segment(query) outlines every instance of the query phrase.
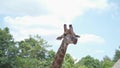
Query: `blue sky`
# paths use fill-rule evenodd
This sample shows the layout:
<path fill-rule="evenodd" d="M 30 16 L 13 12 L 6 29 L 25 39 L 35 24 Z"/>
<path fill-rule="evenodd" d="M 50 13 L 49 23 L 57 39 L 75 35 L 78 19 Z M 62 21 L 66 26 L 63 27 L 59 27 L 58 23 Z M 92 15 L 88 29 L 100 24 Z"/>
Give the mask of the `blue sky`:
<path fill-rule="evenodd" d="M 41 36 L 50 44 L 53 45 L 50 49 L 53 49 L 55 52 L 59 48 L 61 41 L 57 41 L 56 38 L 58 36 L 62 34 L 63 32 L 63 24 L 72 24 L 74 29 L 75 33 L 79 34 L 81 37 L 78 42 L 77 45 L 70 45 L 67 50 L 67 53 L 70 53 L 74 58 L 79 59 L 87 55 L 90 55 L 95 58 L 102 60 L 103 57 L 107 55 L 108 56 L 111 58 L 113 58 L 115 51 L 119 46 L 120 44 L 120 37 L 119 39 L 120 31 L 120 22 L 120 1 L 118 0 L 18 0 L 2 0 L 0 3 L 0 28 L 9 27 L 10 29 L 11 34 L 12 34 L 16 41 L 22 40 L 29 37 L 29 35 L 35 35 L 37 34 Z"/>

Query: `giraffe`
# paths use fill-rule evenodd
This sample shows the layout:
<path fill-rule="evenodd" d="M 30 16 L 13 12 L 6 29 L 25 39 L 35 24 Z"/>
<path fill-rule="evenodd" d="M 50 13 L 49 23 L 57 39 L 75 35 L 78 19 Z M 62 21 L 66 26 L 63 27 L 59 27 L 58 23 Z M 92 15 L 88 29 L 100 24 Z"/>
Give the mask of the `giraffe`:
<path fill-rule="evenodd" d="M 51 68 L 61 68 L 62 67 L 62 63 L 64 59 L 64 57 L 66 53 L 67 48 L 69 44 L 76 44 L 77 42 L 77 38 L 81 37 L 80 36 L 75 34 L 73 30 L 73 28 L 71 24 L 69 25 L 69 29 L 67 29 L 67 25 L 65 23 L 64 25 L 64 31 L 63 35 L 62 35 L 58 37 L 57 36 L 57 40 L 61 40 L 62 38 L 62 42 L 54 58 L 54 60 L 52 64 Z"/>

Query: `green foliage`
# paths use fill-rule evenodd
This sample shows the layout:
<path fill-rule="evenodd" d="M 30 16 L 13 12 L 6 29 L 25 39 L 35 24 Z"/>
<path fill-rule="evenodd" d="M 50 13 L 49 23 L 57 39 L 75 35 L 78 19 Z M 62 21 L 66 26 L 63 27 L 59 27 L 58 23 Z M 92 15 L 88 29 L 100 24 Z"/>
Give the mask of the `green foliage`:
<path fill-rule="evenodd" d="M 100 68 L 100 64 L 99 60 L 95 59 L 92 57 L 88 55 L 88 56 L 82 58 L 77 64 L 80 66 L 86 66 L 88 68 Z"/>
<path fill-rule="evenodd" d="M 17 62 L 15 68 L 17 67 L 18 68 L 44 68 L 45 66 L 44 67 L 45 61 L 42 61 L 42 62 L 39 60 L 35 58 L 25 58 L 17 57 L 16 60 Z"/>
<path fill-rule="evenodd" d="M 74 68 L 89 68 L 85 66 L 85 65 L 81 65 Z"/>
<path fill-rule="evenodd" d="M 16 51 L 17 53 L 16 49 L 18 48 L 15 47 L 15 43 L 13 39 L 11 34 L 9 33 L 9 29 L 7 28 L 2 29 L 4 30 L 0 29 L 0 68 L 2 67 L 3 68 L 11 68 L 12 66 L 15 62 L 14 61 L 14 57 L 16 56 Z M 13 58 L 11 58 L 12 56 Z"/>
<path fill-rule="evenodd" d="M 22 40 L 24 41 L 14 42 L 12 35 L 9 33 L 9 29 L 7 28 L 2 29 L 4 30 L 0 29 L 0 68 L 49 68 L 52 60 L 51 60 L 55 53 L 53 51 L 49 51 L 45 49 L 48 47 L 49 47 L 49 46 L 46 41 L 41 38 L 41 37 L 37 35 L 33 37 L 29 36 L 31 37 L 28 39 Z"/>
<path fill-rule="evenodd" d="M 114 63 L 112 61 L 109 57 L 105 56 L 103 59 L 103 61 L 101 61 L 101 68 L 111 68 L 112 67 Z"/>
<path fill-rule="evenodd" d="M 21 51 L 20 54 L 21 57 L 26 57 L 37 58 L 39 60 L 45 59 L 45 53 L 48 51 L 44 48 L 47 47 L 47 42 L 44 41 L 41 37 L 37 36 L 33 37 L 35 38 L 30 37 L 29 39 L 25 39 L 24 41 L 19 42 L 19 50 Z"/>
<path fill-rule="evenodd" d="M 23 66 L 27 66 L 25 67 L 21 67 L 24 68 L 44 68 L 49 66 L 50 68 L 50 62 L 48 62 L 46 61 L 50 58 L 46 56 L 50 55 L 49 54 L 49 51 L 46 50 L 47 46 L 48 48 L 49 46 L 46 41 L 41 38 L 41 37 L 37 35 L 38 36 L 31 37 L 28 39 L 23 40 L 25 41 L 20 41 L 18 45 L 19 45 L 19 56 L 18 54 L 19 57 L 17 58 L 21 60 L 17 62 L 21 62 L 21 63 L 16 64 L 21 66 L 18 67 L 22 66 L 22 65 L 19 64 L 25 64 Z"/>
<path fill-rule="evenodd" d="M 115 53 L 113 60 L 115 62 L 117 62 L 118 59 L 120 59 L 120 46 L 119 49 L 116 50 Z"/>
<path fill-rule="evenodd" d="M 48 66 L 51 66 L 53 59 L 54 61 L 55 52 L 53 50 L 49 50 L 51 51 L 48 51 L 47 58 L 47 62 L 45 63 L 47 67 Z M 50 67 L 48 67 L 48 68 L 49 68 Z"/>
<path fill-rule="evenodd" d="M 0 28 L 0 57 L 2 57 L 9 54 L 5 54 L 8 53 L 8 47 L 9 49 L 10 45 L 14 45 L 14 42 L 11 34 L 9 34 L 9 29 L 8 28 L 4 28 L 2 31 Z"/>
<path fill-rule="evenodd" d="M 65 57 L 65 59 L 62 65 L 62 68 L 73 68 L 74 66 L 74 62 L 76 61 L 72 58 L 73 57 L 69 55 L 71 54 L 66 54 Z"/>

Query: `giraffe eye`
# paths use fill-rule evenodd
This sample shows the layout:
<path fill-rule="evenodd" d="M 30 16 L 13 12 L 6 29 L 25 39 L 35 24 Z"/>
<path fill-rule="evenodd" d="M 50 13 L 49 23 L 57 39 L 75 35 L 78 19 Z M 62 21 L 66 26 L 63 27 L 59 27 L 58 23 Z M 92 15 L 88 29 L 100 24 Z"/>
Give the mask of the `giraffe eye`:
<path fill-rule="evenodd" d="M 68 34 L 64 33 L 64 37 L 65 36 Z"/>

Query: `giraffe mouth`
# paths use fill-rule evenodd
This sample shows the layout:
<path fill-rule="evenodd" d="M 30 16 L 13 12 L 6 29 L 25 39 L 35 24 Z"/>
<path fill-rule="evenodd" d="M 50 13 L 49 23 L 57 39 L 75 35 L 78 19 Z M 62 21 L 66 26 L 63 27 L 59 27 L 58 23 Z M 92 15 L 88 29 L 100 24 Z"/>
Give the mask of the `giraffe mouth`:
<path fill-rule="evenodd" d="M 76 44 L 77 43 L 77 39 L 74 39 L 73 42 L 73 44 Z"/>

